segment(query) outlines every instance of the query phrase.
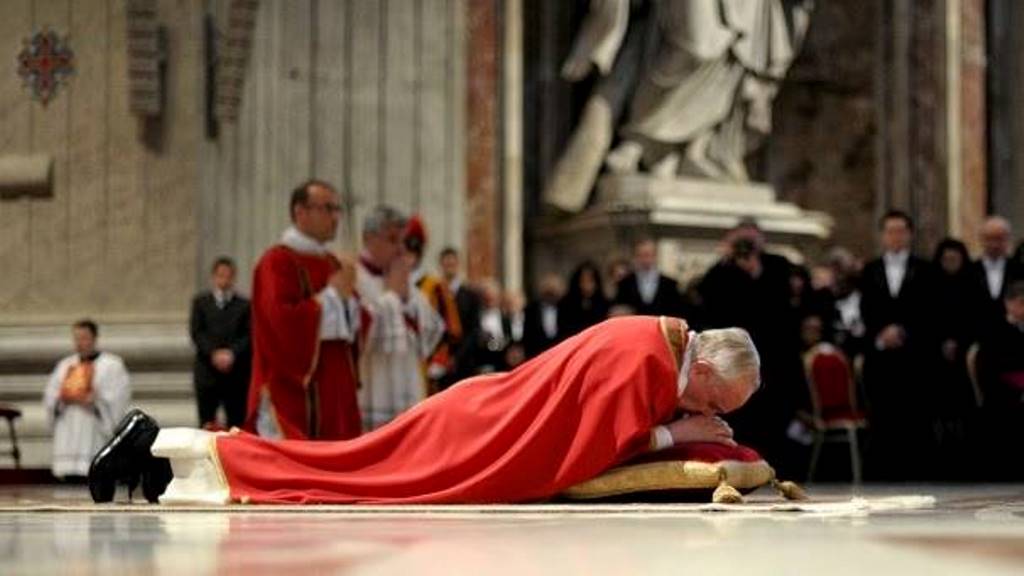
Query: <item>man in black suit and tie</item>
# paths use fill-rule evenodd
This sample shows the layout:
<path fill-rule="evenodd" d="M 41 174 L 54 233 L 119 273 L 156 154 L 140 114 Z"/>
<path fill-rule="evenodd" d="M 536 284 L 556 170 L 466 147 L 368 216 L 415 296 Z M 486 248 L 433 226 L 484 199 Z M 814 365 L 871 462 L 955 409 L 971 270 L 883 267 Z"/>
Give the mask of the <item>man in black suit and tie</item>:
<path fill-rule="evenodd" d="M 678 284 L 675 280 L 660 273 L 657 268 L 657 250 L 655 241 L 645 237 L 634 244 L 634 269 L 618 283 L 615 298 L 612 305 L 613 314 L 628 310 L 629 314 L 647 315 L 684 316 L 683 301 Z"/>
<path fill-rule="evenodd" d="M 863 269 L 861 311 L 866 330 L 867 351 L 864 370 L 865 390 L 871 427 L 871 447 L 866 459 L 867 474 L 876 479 L 898 480 L 927 479 L 927 466 L 932 464 L 931 406 L 929 400 L 933 395 L 929 388 L 934 379 L 939 347 L 932 327 L 939 313 L 932 305 L 934 281 L 930 263 L 911 254 L 913 222 L 907 213 L 891 209 L 880 220 L 883 254 L 865 265 Z"/>
<path fill-rule="evenodd" d="M 250 302 L 233 291 L 236 269 L 235 264 L 230 258 L 220 257 L 214 263 L 212 269 L 212 289 L 200 293 L 193 299 L 190 320 L 190 334 L 196 349 L 194 368 L 194 382 L 200 427 L 216 429 L 220 427 L 216 417 L 218 407 L 223 405 L 229 427 L 243 425 L 245 420 L 251 361 L 250 346 Z"/>
<path fill-rule="evenodd" d="M 1007 287 L 1019 280 L 1024 280 L 1024 271 L 1020 262 L 1010 258 L 1011 230 L 1009 222 L 1004 218 L 997 216 L 990 216 L 983 224 L 980 231 L 980 238 L 983 251 L 981 257 L 971 265 L 971 271 L 978 294 L 979 316 L 978 334 L 982 338 L 1004 323 L 1006 315 L 1004 300 Z"/>

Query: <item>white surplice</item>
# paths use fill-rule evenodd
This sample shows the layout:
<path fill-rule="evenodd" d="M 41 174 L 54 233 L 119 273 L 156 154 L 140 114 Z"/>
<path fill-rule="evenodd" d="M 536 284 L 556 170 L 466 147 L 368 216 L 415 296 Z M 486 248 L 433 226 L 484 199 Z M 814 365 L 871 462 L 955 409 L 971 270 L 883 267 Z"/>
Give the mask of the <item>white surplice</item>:
<path fill-rule="evenodd" d="M 113 354 L 101 353 L 94 361 L 92 385 L 93 402 L 90 406 L 63 402 L 60 398 L 60 390 L 68 371 L 81 361 L 76 353 L 58 362 L 49 379 L 44 394 L 44 406 L 53 434 L 53 446 L 52 473 L 58 477 L 72 475 L 87 476 L 90 462 L 95 453 L 111 438 L 114 428 L 126 412 L 131 397 L 129 375 L 121 358 Z"/>
<path fill-rule="evenodd" d="M 360 381 L 359 400 L 365 428 L 372 429 L 381 426 L 425 397 L 426 387 L 421 366 L 423 361 L 433 352 L 445 331 L 445 322 L 417 288 L 410 287 L 408 299 L 404 301 L 393 291 L 386 289 L 383 276 L 372 273 L 361 261 L 357 276 L 357 288 L 360 304 L 368 319 L 361 341 L 359 364 Z"/>

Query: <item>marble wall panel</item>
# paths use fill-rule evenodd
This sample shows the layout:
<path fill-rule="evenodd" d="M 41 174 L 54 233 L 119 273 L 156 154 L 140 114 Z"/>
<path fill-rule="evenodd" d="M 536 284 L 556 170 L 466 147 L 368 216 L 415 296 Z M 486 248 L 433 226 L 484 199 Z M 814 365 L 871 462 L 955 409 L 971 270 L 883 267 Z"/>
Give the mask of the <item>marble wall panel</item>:
<path fill-rule="evenodd" d="M 19 301 L 24 300 L 29 289 L 31 253 L 26 248 L 30 240 L 31 199 L 25 197 L 13 199 L 0 199 L 0 264 L 5 272 L 0 283 L 0 314 L 6 313 L 15 308 Z M 21 154 L 32 151 L 33 144 L 31 107 L 35 105 L 26 95 L 19 81 L 0 82 L 0 127 L 0 154 Z M 27 35 L 33 26 L 33 0 L 12 0 L 4 5 L 4 17 L 0 19 L 0 38 L 5 39 L 2 44 L 11 57 L 0 58 L 0 77 L 12 79 L 17 77 L 18 64 L 14 56 L 21 48 L 21 39 Z"/>
<path fill-rule="evenodd" d="M 5 47 L 0 72 L 7 78 L 16 78 L 13 62 L 23 39 L 45 26 L 67 36 L 75 57 L 76 72 L 47 106 L 33 100 L 17 80 L 0 83 L 0 100 L 3 104 L 0 153 L 47 153 L 55 159 L 52 196 L 0 200 L 0 267 L 6 271 L 0 283 L 0 324 L 61 324 L 83 315 L 96 316 L 101 322 L 139 319 L 185 320 L 188 298 L 195 285 L 197 172 L 196 162 L 201 123 L 200 28 L 203 2 L 164 0 L 157 8 L 169 39 L 166 112 L 160 122 L 143 124 L 127 110 L 124 3 L 116 0 L 18 0 L 5 3 L 1 27 Z"/>
<path fill-rule="evenodd" d="M 241 288 L 248 289 L 252 267 L 264 249 L 276 241 L 287 222 L 287 198 L 296 184 L 308 178 L 323 178 L 336 186 L 347 207 L 336 248 L 352 251 L 358 248 L 362 218 L 381 201 L 424 216 L 431 237 L 427 258 L 431 266 L 443 244 L 465 246 L 465 190 L 463 174 L 466 152 L 464 136 L 466 97 L 464 81 L 455 77 L 464 73 L 466 54 L 461 0 L 390 0 L 377 2 L 312 0 L 293 2 L 270 0 L 261 3 L 238 124 L 222 124 L 219 138 L 204 142 L 200 226 L 199 275 L 204 277 L 210 261 L 219 253 L 234 256 L 239 263 Z"/>

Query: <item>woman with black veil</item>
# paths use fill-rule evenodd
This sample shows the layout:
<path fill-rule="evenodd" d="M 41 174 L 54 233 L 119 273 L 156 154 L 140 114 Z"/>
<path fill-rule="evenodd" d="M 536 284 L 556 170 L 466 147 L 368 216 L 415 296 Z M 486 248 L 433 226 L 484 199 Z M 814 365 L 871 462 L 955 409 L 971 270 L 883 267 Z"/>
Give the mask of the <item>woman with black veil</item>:
<path fill-rule="evenodd" d="M 567 291 L 559 303 L 559 319 L 566 337 L 576 334 L 587 328 L 600 322 L 607 318 L 609 307 L 609 303 L 603 292 L 600 269 L 593 261 L 587 260 L 582 263 L 573 271 Z"/>

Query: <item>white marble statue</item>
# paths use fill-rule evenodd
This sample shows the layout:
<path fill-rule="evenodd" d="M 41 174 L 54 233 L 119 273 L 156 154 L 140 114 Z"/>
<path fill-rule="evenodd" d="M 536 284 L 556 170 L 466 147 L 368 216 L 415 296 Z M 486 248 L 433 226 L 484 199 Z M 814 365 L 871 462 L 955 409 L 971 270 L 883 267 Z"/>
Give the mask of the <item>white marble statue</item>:
<path fill-rule="evenodd" d="M 546 188 L 545 201 L 570 212 L 583 208 L 603 163 L 614 173 L 627 174 L 645 170 L 657 177 L 671 178 L 683 174 L 721 181 L 747 182 L 744 156 L 772 131 L 771 104 L 806 32 L 812 0 L 651 0 L 650 16 L 644 24 L 630 23 L 631 13 L 644 6 L 637 0 L 593 0 L 561 74 L 573 82 L 595 72 L 601 76 L 578 125 Z M 619 116 L 629 113 L 619 129 L 620 143 L 611 150 L 614 131 Z"/>

